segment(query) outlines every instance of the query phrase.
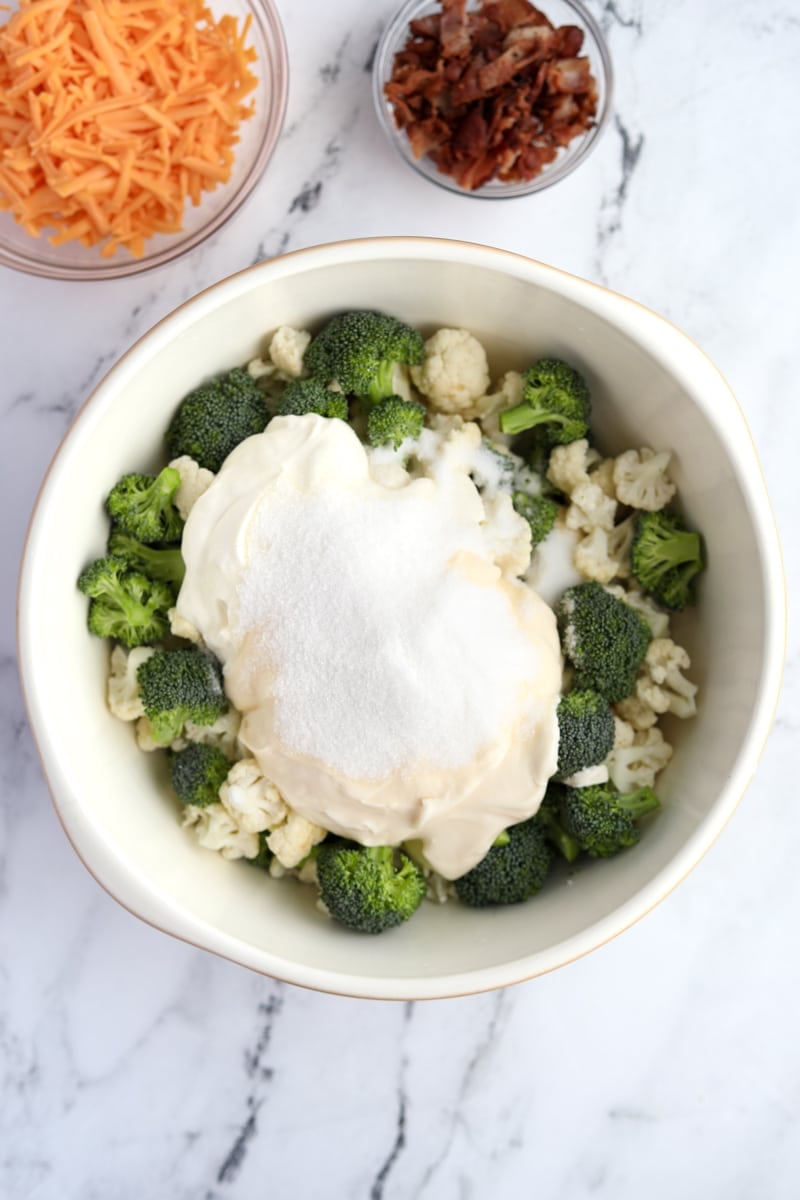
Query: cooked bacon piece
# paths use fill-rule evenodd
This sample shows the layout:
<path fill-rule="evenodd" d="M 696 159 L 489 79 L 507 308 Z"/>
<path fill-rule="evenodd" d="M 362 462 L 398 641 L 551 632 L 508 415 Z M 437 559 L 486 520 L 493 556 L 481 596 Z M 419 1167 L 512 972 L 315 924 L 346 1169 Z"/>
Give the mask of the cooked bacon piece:
<path fill-rule="evenodd" d="M 467 56 L 471 49 L 471 40 L 466 17 L 466 0 L 441 0 L 442 5 L 441 30 L 442 54 L 447 58 L 462 58 Z"/>
<path fill-rule="evenodd" d="M 392 106 L 397 126 L 406 132 L 415 157 L 429 156 L 439 170 L 453 177 L 464 189 L 473 190 L 495 178 L 510 183 L 533 179 L 573 139 L 593 127 L 599 93 L 587 58 L 580 56 L 584 33 L 576 26 L 556 27 L 527 0 L 487 0 L 468 12 L 465 0 L 441 0 L 441 12 L 411 22 L 407 44 L 395 57 L 391 79 L 385 84 L 385 95 Z"/>

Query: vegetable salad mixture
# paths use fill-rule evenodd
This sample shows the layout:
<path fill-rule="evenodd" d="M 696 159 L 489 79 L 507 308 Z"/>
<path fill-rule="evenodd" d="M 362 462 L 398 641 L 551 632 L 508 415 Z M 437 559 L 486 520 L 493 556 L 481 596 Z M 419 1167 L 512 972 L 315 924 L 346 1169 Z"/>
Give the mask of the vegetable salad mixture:
<path fill-rule="evenodd" d="M 594 445 L 589 388 L 573 365 L 543 357 L 522 374 L 509 370 L 492 388 L 486 351 L 466 329 L 439 329 L 429 339 L 393 316 L 361 311 L 338 314 L 315 334 L 283 326 L 274 333 L 265 356 L 204 382 L 181 401 L 165 434 L 171 461 L 157 475 L 127 474 L 106 499 L 112 526 L 106 555 L 85 568 L 78 585 L 88 598 L 90 632 L 114 640 L 107 695 L 112 714 L 133 724 L 141 750 L 166 753 L 183 822 L 203 846 L 230 859 L 244 859 L 275 877 L 290 875 L 319 889 L 319 908 L 351 929 L 375 934 L 408 920 L 426 896 L 481 907 L 522 902 L 541 890 L 554 861 L 606 858 L 637 844 L 644 819 L 660 807 L 654 786 L 673 753 L 658 723 L 664 714 L 690 719 L 696 711 L 696 686 L 686 677 L 690 657 L 671 637 L 670 616 L 694 603 L 703 554 L 700 535 L 688 527 L 676 507 L 669 452 L 644 447 L 606 458 Z M 487 529 L 510 572 L 552 606 L 564 661 L 561 695 L 557 702 L 558 752 L 556 768 L 539 807 L 502 831 L 478 863 L 455 879 L 434 871 L 420 840 L 371 847 L 338 835 L 297 811 L 239 738 L 241 717 L 226 695 L 222 666 L 175 605 L 185 573 L 181 545 L 184 523 L 234 449 L 263 432 L 274 418 L 306 420 L 348 422 L 366 448 L 373 472 L 395 487 L 398 479 L 433 478 L 447 456 L 461 456 L 484 503 Z"/>

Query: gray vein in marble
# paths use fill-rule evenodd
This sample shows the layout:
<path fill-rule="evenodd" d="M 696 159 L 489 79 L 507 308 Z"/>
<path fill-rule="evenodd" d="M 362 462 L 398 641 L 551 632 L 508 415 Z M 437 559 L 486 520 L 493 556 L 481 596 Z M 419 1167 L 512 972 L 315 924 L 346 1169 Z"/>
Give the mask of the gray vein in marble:
<path fill-rule="evenodd" d="M 231 1184 L 237 1177 L 244 1163 L 250 1144 L 258 1130 L 258 1116 L 265 1099 L 264 1085 L 269 1083 L 273 1076 L 273 1069 L 264 1062 L 271 1043 L 275 1023 L 283 1006 L 283 986 L 277 983 L 266 1001 L 259 1004 L 258 1009 L 261 1027 L 253 1049 L 245 1054 L 245 1073 L 253 1085 L 245 1100 L 247 1114 L 230 1148 L 218 1170 L 216 1180 L 218 1184 Z M 208 1200 L 213 1196 L 209 1192 Z"/>
<path fill-rule="evenodd" d="M 403 1031 L 401 1037 L 401 1051 L 397 1091 L 397 1115 L 394 1141 L 386 1158 L 376 1175 L 369 1192 L 370 1200 L 382 1200 L 387 1181 L 399 1157 L 406 1145 L 406 1126 L 408 1099 L 406 1076 L 409 1061 L 405 1046 L 414 1011 L 414 1002 L 405 1002 L 403 1013 Z"/>
<path fill-rule="evenodd" d="M 426 1168 L 417 1193 L 418 1198 L 422 1197 L 449 1157 L 459 1128 L 466 1127 L 467 1123 L 463 1110 L 471 1092 L 473 1083 L 478 1072 L 487 1059 L 496 1043 L 502 1023 L 507 1019 L 507 1010 L 509 1003 L 509 992 L 505 990 L 493 994 L 490 999 L 491 1005 L 490 1016 L 483 1033 L 476 1042 L 475 1048 L 465 1068 L 450 1115 L 449 1127 L 441 1148 L 434 1161 Z"/>
<path fill-rule="evenodd" d="M 604 0 L 600 18 L 600 25 L 607 34 L 614 25 L 631 30 L 636 34 L 637 38 L 641 38 L 644 32 L 644 26 L 641 3 L 635 3 L 630 6 L 630 13 L 623 13 L 615 0 Z"/>
<path fill-rule="evenodd" d="M 609 245 L 621 230 L 625 208 L 629 197 L 630 185 L 640 161 L 645 142 L 645 133 L 634 134 L 623 121 L 619 114 L 614 114 L 613 126 L 620 140 L 619 179 L 612 191 L 603 197 L 599 210 L 596 235 L 596 273 L 604 284 L 608 282 L 605 269 L 605 259 Z"/>

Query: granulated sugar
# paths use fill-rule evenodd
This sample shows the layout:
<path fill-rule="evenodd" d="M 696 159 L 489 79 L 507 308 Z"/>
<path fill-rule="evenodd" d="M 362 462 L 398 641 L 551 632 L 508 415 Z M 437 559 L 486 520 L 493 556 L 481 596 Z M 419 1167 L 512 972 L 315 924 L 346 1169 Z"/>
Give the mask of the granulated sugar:
<path fill-rule="evenodd" d="M 458 518 L 429 481 L 396 490 L 383 489 L 374 484 L 304 494 L 286 491 L 263 500 L 248 529 L 249 560 L 237 593 L 239 634 L 254 633 L 264 661 L 252 665 L 273 675 L 276 733 L 288 752 L 308 756 L 355 779 L 381 779 L 393 771 L 423 767 L 451 769 L 467 766 L 531 705 L 530 692 L 537 673 L 537 652 L 517 621 L 506 591 L 490 579 L 480 580 L 453 559 L 461 552 L 482 553 L 479 527 Z"/>

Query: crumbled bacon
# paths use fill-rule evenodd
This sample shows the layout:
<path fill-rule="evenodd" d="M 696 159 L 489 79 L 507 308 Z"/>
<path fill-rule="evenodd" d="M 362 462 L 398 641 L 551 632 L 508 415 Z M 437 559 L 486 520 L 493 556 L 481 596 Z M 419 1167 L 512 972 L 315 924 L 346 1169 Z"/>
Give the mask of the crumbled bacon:
<path fill-rule="evenodd" d="M 587 58 L 580 56 L 584 33 L 575 26 L 554 27 L 547 17 L 527 0 L 484 0 L 477 9 L 467 11 L 467 0 L 440 0 L 441 12 L 411 21 L 406 45 L 395 57 L 392 75 L 384 89 L 399 128 L 406 132 L 415 157 L 429 156 L 440 171 L 452 176 L 463 187 L 472 191 L 495 178 L 510 183 L 530 180 L 555 158 L 560 148 L 593 127 L 599 93 Z"/>

